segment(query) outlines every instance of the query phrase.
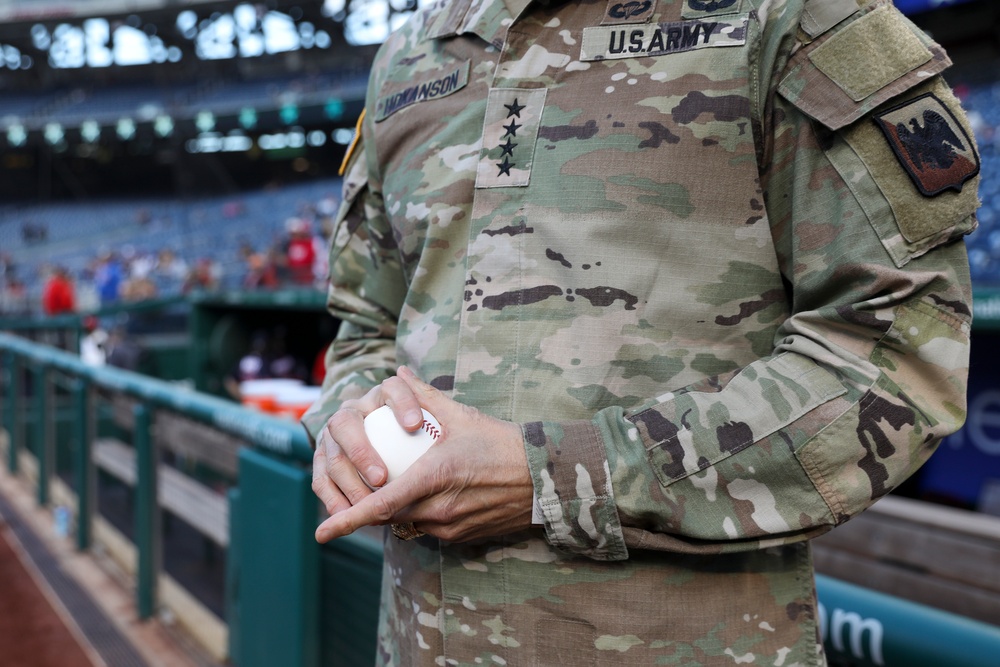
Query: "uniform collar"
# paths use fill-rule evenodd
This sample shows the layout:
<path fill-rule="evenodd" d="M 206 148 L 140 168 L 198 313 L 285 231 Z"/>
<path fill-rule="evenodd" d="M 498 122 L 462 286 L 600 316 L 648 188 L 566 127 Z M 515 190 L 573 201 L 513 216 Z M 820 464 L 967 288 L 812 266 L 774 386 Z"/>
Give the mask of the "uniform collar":
<path fill-rule="evenodd" d="M 427 34 L 428 39 L 440 39 L 468 33 L 472 33 L 498 48 L 502 48 L 507 28 L 513 19 L 503 0 L 443 0 L 432 10 L 433 14 Z"/>

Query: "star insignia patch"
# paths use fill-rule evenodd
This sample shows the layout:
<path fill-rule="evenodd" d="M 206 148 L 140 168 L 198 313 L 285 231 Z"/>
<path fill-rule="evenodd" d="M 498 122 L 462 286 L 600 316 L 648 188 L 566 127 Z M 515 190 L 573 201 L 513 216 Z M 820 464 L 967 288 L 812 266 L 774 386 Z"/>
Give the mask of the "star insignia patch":
<path fill-rule="evenodd" d="M 508 113 L 507 117 L 515 116 L 520 119 L 520 112 L 526 108 L 526 106 L 518 104 L 517 98 L 515 98 L 512 104 L 505 104 L 504 107 L 508 109 Z"/>
<path fill-rule="evenodd" d="M 513 149 L 519 145 L 515 143 L 512 143 L 509 137 L 508 137 L 506 142 L 499 145 L 502 151 L 501 155 L 508 155 L 513 157 Z"/>
<path fill-rule="evenodd" d="M 502 126 L 505 131 L 506 129 L 506 133 L 503 138 L 505 138 L 509 136 L 516 137 L 517 130 L 523 126 L 516 124 L 512 121 L 509 125 Z"/>
<path fill-rule="evenodd" d="M 535 159 L 535 148 L 538 138 L 542 115 L 545 108 L 546 89 L 501 88 L 490 88 L 483 123 L 482 140 L 476 178 L 475 188 L 497 188 L 526 187 L 529 183 Z"/>
<path fill-rule="evenodd" d="M 503 175 L 510 176 L 510 169 L 517 164 L 510 162 L 509 157 L 505 156 L 502 163 L 496 163 L 499 170 L 498 176 Z"/>

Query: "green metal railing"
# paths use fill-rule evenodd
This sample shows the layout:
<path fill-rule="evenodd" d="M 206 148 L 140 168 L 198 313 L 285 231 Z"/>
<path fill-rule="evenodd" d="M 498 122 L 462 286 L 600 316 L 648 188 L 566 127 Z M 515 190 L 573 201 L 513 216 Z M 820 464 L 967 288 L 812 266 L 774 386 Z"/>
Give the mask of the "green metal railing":
<path fill-rule="evenodd" d="M 227 616 L 238 616 L 242 626 L 230 638 L 271 646 L 271 655 L 301 655 L 295 665 L 318 665 L 320 639 L 317 635 L 320 613 L 317 585 L 320 550 L 312 535 L 318 516 L 318 505 L 310 490 L 312 449 L 300 425 L 246 409 L 238 404 L 116 368 L 85 366 L 77 356 L 0 332 L 0 377 L 3 381 L 3 428 L 8 434 L 8 468 L 15 474 L 30 434 L 38 466 L 37 499 L 40 505 L 50 504 L 54 429 L 49 416 L 56 382 L 70 389 L 74 439 L 73 478 L 77 493 L 77 548 L 86 549 L 91 545 L 95 473 L 90 450 L 94 430 L 93 389 L 127 397 L 135 402 L 132 434 L 136 471 L 134 532 L 136 557 L 136 604 L 140 618 L 152 617 L 157 607 L 157 583 L 161 568 L 158 540 L 160 508 L 157 501 L 157 457 L 151 431 L 153 413 L 163 410 L 181 414 L 253 445 L 240 454 L 241 500 L 230 511 L 230 528 L 259 538 L 270 533 L 273 539 L 258 539 L 253 548 L 227 553 L 228 576 L 259 583 L 241 587 L 239 581 L 226 582 L 235 599 L 228 600 Z M 244 655 L 241 665 L 276 664 L 253 647 L 249 651 L 230 645 L 230 653 Z M 280 487 L 289 489 L 280 505 L 267 504 Z M 241 605 L 241 598 L 253 598 L 255 607 Z M 276 627 L 275 618 L 289 619 L 284 626 Z M 31 395 L 25 395 L 25 379 L 30 380 Z M 281 588 L 268 585 L 280 578 Z M 339 548 L 350 548 L 352 541 L 346 541 Z"/>
<path fill-rule="evenodd" d="M 372 664 L 373 658 L 382 547 L 362 537 L 343 538 L 321 550 L 312 538 L 319 507 L 309 488 L 312 449 L 301 427 L 204 394 L 114 368 L 84 366 L 76 356 L 0 332 L 0 371 L 3 427 L 9 435 L 7 465 L 13 474 L 18 471 L 18 458 L 32 425 L 39 472 L 38 503 L 49 503 L 48 479 L 52 465 L 50 443 L 56 430 L 44 418 L 53 403 L 49 387 L 57 381 L 70 391 L 75 439 L 73 479 L 78 492 L 77 547 L 82 550 L 91 545 L 94 477 L 90 448 L 96 423 L 92 389 L 124 395 L 135 401 L 133 440 L 137 471 L 135 538 L 137 552 L 136 601 L 140 616 L 147 617 L 157 609 L 156 580 L 159 570 L 157 538 L 156 454 L 150 431 L 151 416 L 158 410 L 174 411 L 252 444 L 240 453 L 238 487 L 230 490 L 230 537 L 226 579 L 230 661 L 242 667 L 288 664 L 304 666 Z M 820 622 L 831 663 L 869 667 L 994 667 L 1000 655 L 1000 629 L 820 576 L 816 579 L 820 602 Z M 31 380 L 31 396 L 24 395 L 26 377 Z"/>

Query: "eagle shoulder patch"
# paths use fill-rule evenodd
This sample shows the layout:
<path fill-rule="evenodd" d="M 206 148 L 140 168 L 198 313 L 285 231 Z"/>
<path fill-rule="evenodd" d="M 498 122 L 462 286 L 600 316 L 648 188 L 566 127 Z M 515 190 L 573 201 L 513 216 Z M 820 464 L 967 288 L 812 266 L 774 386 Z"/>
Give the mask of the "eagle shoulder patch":
<path fill-rule="evenodd" d="M 901 165 L 908 174 L 916 187 L 925 197 L 933 197 L 949 189 L 960 192 L 965 183 L 980 172 L 980 160 L 973 142 L 951 110 L 934 93 L 928 93 L 874 115 L 874 120 L 882 131 Z"/>

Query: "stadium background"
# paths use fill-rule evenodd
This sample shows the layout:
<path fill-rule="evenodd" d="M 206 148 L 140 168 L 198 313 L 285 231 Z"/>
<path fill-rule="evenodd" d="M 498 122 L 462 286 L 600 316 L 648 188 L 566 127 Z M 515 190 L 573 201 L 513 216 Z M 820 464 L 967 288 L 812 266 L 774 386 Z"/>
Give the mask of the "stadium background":
<path fill-rule="evenodd" d="M 417 0 L 269 0 L 262 2 L 219 2 L 195 0 L 0 0 L 0 328 L 73 351 L 95 327 L 108 336 L 109 363 L 211 394 L 238 400 L 233 383 L 255 374 L 240 366 L 261 345 L 306 387 L 319 381 L 315 363 L 337 326 L 323 311 L 323 247 L 340 194 L 337 172 L 363 103 L 368 65 L 380 41 L 415 9 Z M 896 0 L 896 4 L 946 48 L 956 64 L 947 74 L 968 112 L 982 152 L 981 228 L 967 239 L 976 295 L 970 421 L 898 495 L 1000 516 L 1000 391 L 994 378 L 1000 361 L 993 345 L 1000 318 L 1000 3 L 984 0 Z M 165 565 L 216 616 L 226 616 L 225 562 L 180 520 L 164 540 Z M 130 536 L 133 530 L 131 487 L 101 477 L 100 512 Z M 67 313 L 44 312 L 54 273 L 68 273 L 75 303 Z M 296 245 L 312 245 L 315 262 L 306 270 L 289 257 Z M 201 475 L 203 482 L 225 489 L 228 480 Z"/>

